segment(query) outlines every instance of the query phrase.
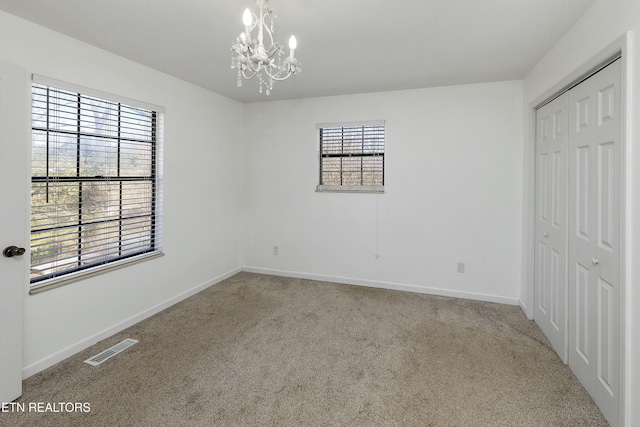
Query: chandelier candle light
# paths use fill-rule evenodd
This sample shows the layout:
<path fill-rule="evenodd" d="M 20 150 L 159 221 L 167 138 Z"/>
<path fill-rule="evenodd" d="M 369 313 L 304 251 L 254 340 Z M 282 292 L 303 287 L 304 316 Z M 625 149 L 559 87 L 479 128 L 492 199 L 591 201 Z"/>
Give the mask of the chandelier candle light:
<path fill-rule="evenodd" d="M 243 15 L 243 22 L 245 30 L 232 44 L 232 58 L 231 69 L 237 68 L 237 86 L 242 88 L 242 77 L 248 80 L 257 76 L 259 80 L 259 92 L 263 93 L 263 86 L 266 86 L 266 95 L 270 95 L 274 81 L 284 80 L 294 74 L 301 72 L 301 68 L 299 62 L 294 56 L 297 43 L 295 36 L 291 36 L 289 43 L 290 52 L 288 57 L 281 59 L 284 54 L 282 46 L 273 40 L 274 28 L 273 21 L 275 16 L 269 6 L 269 0 L 255 0 L 255 4 L 259 9 L 259 15 L 255 15 L 250 9 L 246 9 Z M 265 48 L 265 31 L 268 37 L 269 46 Z M 251 33 L 257 27 L 257 38 L 252 37 Z"/>

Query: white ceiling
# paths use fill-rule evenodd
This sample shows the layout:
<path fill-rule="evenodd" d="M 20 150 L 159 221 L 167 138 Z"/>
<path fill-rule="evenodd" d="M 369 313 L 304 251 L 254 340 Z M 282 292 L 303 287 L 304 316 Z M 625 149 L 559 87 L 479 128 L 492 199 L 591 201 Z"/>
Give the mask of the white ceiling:
<path fill-rule="evenodd" d="M 596 0 L 271 0 L 270 4 L 277 17 L 275 24 L 277 38 L 285 47 L 290 34 L 295 34 L 298 42 L 296 53 L 304 72 L 276 85 L 270 97 L 259 94 L 256 81 L 246 82 L 242 88 L 236 88 L 236 71 L 230 69 L 230 45 L 242 30 L 242 11 L 254 3 L 249 0 L 0 0 L 0 9 L 242 102 L 250 102 L 419 88 L 518 79 L 522 79 L 535 64 Z"/>

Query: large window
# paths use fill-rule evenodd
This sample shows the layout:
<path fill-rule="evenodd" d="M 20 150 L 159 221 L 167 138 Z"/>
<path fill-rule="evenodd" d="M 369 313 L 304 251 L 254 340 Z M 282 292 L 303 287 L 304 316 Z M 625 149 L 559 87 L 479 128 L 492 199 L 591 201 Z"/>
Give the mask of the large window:
<path fill-rule="evenodd" d="M 157 168 L 158 112 L 74 91 L 34 83 L 32 87 L 32 175 L 31 198 L 31 284 L 35 286 L 46 280 L 102 266 L 159 250 Z"/>
<path fill-rule="evenodd" d="M 384 182 L 385 126 L 384 121 L 359 124 L 318 125 L 320 158 L 318 191 L 355 191 L 382 192 L 384 188 Z"/>

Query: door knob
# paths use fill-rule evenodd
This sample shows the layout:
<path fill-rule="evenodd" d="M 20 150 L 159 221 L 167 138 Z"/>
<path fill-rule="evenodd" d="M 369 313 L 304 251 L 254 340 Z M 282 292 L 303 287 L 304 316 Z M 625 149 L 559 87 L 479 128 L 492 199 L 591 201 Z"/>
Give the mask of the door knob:
<path fill-rule="evenodd" d="M 550 236 L 549 235 L 546 231 L 544 234 L 545 239 L 546 238 Z"/>
<path fill-rule="evenodd" d="M 594 266 L 595 265 L 599 264 L 599 260 L 596 258 L 592 258 L 592 262 Z"/>
<path fill-rule="evenodd" d="M 20 248 L 16 246 L 10 246 L 6 248 L 5 248 L 3 252 L 4 257 L 9 257 L 20 256 L 24 254 L 26 250 L 24 249 L 26 248 Z"/>

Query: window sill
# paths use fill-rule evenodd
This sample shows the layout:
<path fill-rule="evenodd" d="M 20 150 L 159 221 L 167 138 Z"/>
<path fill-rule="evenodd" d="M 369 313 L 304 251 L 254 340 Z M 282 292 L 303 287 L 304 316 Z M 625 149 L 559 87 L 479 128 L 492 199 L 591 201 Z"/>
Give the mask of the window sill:
<path fill-rule="evenodd" d="M 315 192 L 323 192 L 346 193 L 365 193 L 380 194 L 384 194 L 384 186 L 328 186 L 318 185 Z"/>
<path fill-rule="evenodd" d="M 30 287 L 29 295 L 34 295 L 63 286 L 95 276 L 99 275 L 125 267 L 164 256 L 164 252 L 156 251 L 125 259 L 89 269 L 42 281 Z"/>

